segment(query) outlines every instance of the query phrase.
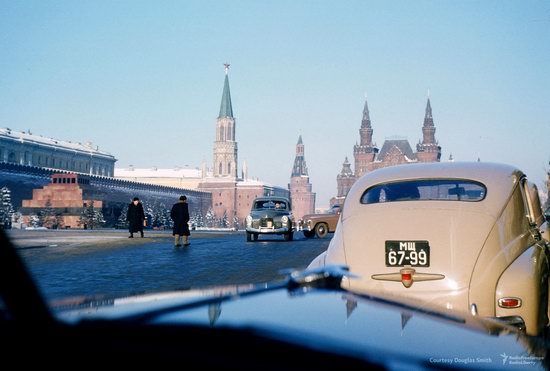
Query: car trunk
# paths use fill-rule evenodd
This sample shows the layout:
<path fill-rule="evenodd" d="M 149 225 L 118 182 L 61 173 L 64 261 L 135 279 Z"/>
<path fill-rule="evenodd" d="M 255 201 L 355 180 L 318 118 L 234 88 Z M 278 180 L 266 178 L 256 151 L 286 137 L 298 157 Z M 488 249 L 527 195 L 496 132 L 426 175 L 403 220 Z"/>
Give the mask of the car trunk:
<path fill-rule="evenodd" d="M 448 308 L 467 307 L 467 292 L 473 268 L 480 251 L 494 222 L 494 218 L 487 214 L 476 212 L 473 203 L 437 201 L 409 201 L 390 204 L 378 204 L 362 205 L 344 219 L 343 224 L 344 247 L 347 262 L 351 271 L 361 276 L 360 280 L 350 280 L 350 288 L 406 297 L 413 297 L 442 305 Z M 389 244 L 398 247 L 400 242 L 404 242 L 406 246 L 425 245 L 425 240 L 429 246 L 429 266 L 425 267 L 420 266 L 414 267 L 415 273 L 432 274 L 432 280 L 420 281 L 414 280 L 408 289 L 402 282 L 400 272 L 403 266 L 387 266 L 386 241 L 394 241 Z M 386 280 L 388 274 L 396 273 L 400 280 Z M 382 275 L 380 279 L 373 279 L 372 275 Z M 443 275 L 444 279 L 437 279 L 436 275 Z M 395 259 L 389 263 L 397 263 Z"/>

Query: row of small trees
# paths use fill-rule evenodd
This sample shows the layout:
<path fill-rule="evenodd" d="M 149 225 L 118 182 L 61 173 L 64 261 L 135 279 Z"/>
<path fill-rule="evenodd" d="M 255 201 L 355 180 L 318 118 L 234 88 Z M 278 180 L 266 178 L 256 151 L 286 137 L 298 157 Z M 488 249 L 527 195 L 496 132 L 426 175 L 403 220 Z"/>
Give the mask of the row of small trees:
<path fill-rule="evenodd" d="M 152 227 L 161 228 L 171 228 L 173 224 L 170 215 L 170 211 L 164 203 L 160 202 L 155 202 L 151 204 L 147 202 L 143 202 L 144 210 L 146 216 Z M 127 207 L 123 207 L 120 215 L 115 225 L 116 229 L 117 228 L 123 229 L 128 228 L 127 213 L 128 209 Z"/>
<path fill-rule="evenodd" d="M 60 228 L 64 228 L 62 214 L 57 211 L 52 205 L 51 201 L 47 200 L 44 208 L 37 213 L 29 215 L 29 224 L 33 227 Z M 173 224 L 170 214 L 170 208 L 162 202 L 155 202 L 151 203 L 144 201 L 144 210 L 148 220 L 152 227 L 168 229 L 172 228 Z M 11 192 L 7 186 L 0 189 L 0 228 L 11 228 L 12 220 L 16 219 L 19 220 L 21 215 L 15 212 L 11 199 Z M 197 227 L 220 228 L 226 228 L 230 226 L 230 217 L 225 213 L 221 218 L 216 218 L 212 209 L 210 207 L 204 216 L 202 213 L 192 213 L 190 220 L 191 225 Z M 83 208 L 78 220 L 78 225 L 87 229 L 93 229 L 104 226 L 105 222 L 104 216 L 100 208 L 95 208 L 92 200 L 87 206 Z M 114 227 L 123 229 L 128 228 L 127 215 L 127 207 L 123 207 L 120 215 Z M 233 226 L 238 229 L 240 225 L 239 220 L 235 217 L 233 220 Z"/>
<path fill-rule="evenodd" d="M 29 224 L 33 227 L 60 228 L 64 228 L 62 215 L 53 208 L 50 200 L 47 200 L 44 208 L 36 214 L 29 215 Z M 15 211 L 11 199 L 11 190 L 7 187 L 0 188 L 0 228 L 7 229 L 12 228 L 12 221 L 17 221 L 21 220 L 21 213 Z M 101 209 L 94 208 L 93 200 L 88 206 L 84 208 L 79 218 L 78 224 L 83 227 L 92 229 L 102 226 L 105 222 Z"/>
<path fill-rule="evenodd" d="M 173 227 L 173 222 L 170 216 L 170 210 L 163 202 L 157 202 L 150 204 L 146 202 L 143 202 L 144 210 L 149 223 L 154 228 L 169 229 Z M 190 225 L 197 227 L 222 228 L 226 228 L 230 226 L 229 220 L 230 220 L 226 213 L 220 218 L 216 218 L 212 209 L 210 208 L 204 216 L 200 213 L 192 213 L 190 217 Z M 127 215 L 127 208 L 123 208 L 115 226 L 117 228 L 123 229 L 128 228 Z M 236 217 L 234 220 L 234 226 L 238 228 L 239 223 Z"/>
<path fill-rule="evenodd" d="M 31 214 L 29 217 L 29 224 L 33 227 L 44 227 L 52 229 L 60 229 L 65 227 L 61 213 L 57 212 L 55 208 L 53 208 L 50 200 L 47 200 L 44 208 L 36 214 Z M 101 209 L 94 207 L 94 202 L 92 201 L 85 207 L 84 207 L 79 217 L 77 224 L 84 229 L 92 229 L 102 227 L 105 222 Z"/>

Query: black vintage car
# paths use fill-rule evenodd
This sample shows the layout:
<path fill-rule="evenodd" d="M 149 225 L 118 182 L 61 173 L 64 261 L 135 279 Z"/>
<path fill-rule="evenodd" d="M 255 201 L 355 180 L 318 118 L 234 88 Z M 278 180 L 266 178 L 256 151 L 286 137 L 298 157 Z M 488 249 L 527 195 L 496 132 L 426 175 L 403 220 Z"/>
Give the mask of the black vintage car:
<path fill-rule="evenodd" d="M 287 198 L 281 197 L 261 197 L 254 200 L 250 214 L 246 217 L 246 231 L 247 241 L 258 240 L 259 234 L 270 234 L 283 235 L 286 241 L 293 241 L 294 226 L 295 224 L 291 209 L 291 203 Z"/>

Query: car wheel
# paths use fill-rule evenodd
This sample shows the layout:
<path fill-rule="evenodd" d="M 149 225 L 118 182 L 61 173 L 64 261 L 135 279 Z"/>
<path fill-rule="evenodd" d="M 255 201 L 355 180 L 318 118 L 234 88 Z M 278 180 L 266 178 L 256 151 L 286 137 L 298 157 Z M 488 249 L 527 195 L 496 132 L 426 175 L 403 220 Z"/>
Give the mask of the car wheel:
<path fill-rule="evenodd" d="M 328 233 L 328 226 L 324 223 L 320 223 L 315 226 L 315 235 L 319 238 L 321 239 L 325 237 Z"/>
<path fill-rule="evenodd" d="M 308 231 L 304 230 L 303 233 L 306 238 L 313 238 L 315 236 L 315 232 L 313 231 Z"/>
<path fill-rule="evenodd" d="M 284 235 L 285 242 L 286 241 L 292 241 L 293 239 L 293 232 L 290 232 Z"/>

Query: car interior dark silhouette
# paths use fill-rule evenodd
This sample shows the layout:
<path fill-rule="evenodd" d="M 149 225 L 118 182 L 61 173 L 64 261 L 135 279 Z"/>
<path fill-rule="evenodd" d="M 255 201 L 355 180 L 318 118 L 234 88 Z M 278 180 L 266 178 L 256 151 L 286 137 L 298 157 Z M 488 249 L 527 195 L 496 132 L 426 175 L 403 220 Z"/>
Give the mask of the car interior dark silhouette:
<path fill-rule="evenodd" d="M 0 229 L 0 335 L 2 339 L 2 356 L 4 365 L 16 363 L 18 367 L 37 364 L 61 367 L 71 366 L 104 367 L 108 365 L 142 366 L 151 360 L 158 364 L 177 364 L 181 366 L 220 367 L 224 369 L 265 370 L 291 370 L 320 369 L 332 366 L 350 369 L 382 369 L 381 365 L 353 356 L 319 349 L 294 341 L 284 342 L 267 335 L 257 328 L 216 328 L 188 325 L 150 325 L 137 320 L 86 320 L 71 324 L 58 320 L 47 305 L 20 257 L 4 232 Z"/>

